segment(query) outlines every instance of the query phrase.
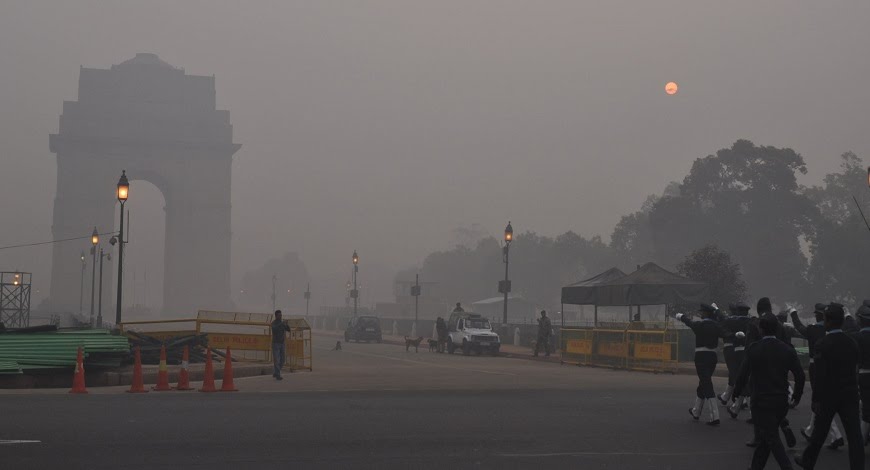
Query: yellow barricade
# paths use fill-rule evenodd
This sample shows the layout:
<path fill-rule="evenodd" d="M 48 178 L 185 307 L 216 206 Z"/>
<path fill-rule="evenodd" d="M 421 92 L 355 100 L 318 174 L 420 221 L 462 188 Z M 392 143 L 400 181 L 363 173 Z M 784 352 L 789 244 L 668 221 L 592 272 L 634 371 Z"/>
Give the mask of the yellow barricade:
<path fill-rule="evenodd" d="M 119 325 L 121 332 L 133 329 L 158 339 L 165 339 L 170 337 L 194 334 L 207 334 L 209 347 L 217 350 L 224 350 L 228 347 L 232 347 L 234 359 L 262 362 L 271 362 L 271 323 L 273 316 L 269 314 L 205 311 L 200 311 L 195 319 L 154 320 L 127 322 Z M 312 352 L 311 329 L 307 322 L 300 318 L 291 318 L 286 321 L 291 328 L 285 339 L 287 358 L 286 366 L 294 370 L 303 369 L 312 370 Z M 195 330 L 179 330 L 175 325 L 179 323 L 195 323 Z M 149 326 L 143 329 L 144 324 Z"/>
<path fill-rule="evenodd" d="M 654 325 L 656 328 L 648 328 L 640 324 L 624 324 L 622 329 L 617 325 L 610 324 L 605 328 L 562 328 L 560 341 L 561 345 L 562 363 L 659 372 L 676 372 L 677 365 L 678 337 L 676 330 L 667 328 L 667 325 Z"/>

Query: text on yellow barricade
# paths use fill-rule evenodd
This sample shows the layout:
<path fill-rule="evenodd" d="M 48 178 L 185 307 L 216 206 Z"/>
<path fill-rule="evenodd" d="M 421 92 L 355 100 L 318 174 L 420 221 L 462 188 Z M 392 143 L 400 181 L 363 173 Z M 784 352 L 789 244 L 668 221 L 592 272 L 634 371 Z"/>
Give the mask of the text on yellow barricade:
<path fill-rule="evenodd" d="M 254 350 L 271 351 L 271 335 L 239 334 L 230 334 L 208 333 L 208 339 L 209 346 L 214 349 L 223 349 L 230 347 L 235 350 Z"/>

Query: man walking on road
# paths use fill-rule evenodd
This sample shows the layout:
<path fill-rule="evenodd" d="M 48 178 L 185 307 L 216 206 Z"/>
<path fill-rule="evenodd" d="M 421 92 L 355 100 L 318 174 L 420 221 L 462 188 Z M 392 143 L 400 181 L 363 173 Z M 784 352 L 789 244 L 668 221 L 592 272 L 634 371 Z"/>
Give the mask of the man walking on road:
<path fill-rule="evenodd" d="M 272 340 L 273 377 L 277 380 L 282 380 L 281 372 L 286 360 L 285 333 L 290 331 L 289 325 L 282 320 L 282 314 L 281 310 L 276 310 L 274 314 L 275 318 L 271 324 Z"/>
<path fill-rule="evenodd" d="M 792 398 L 795 405 L 801 400 L 805 381 L 805 376 L 795 350 L 776 338 L 779 320 L 770 313 L 766 313 L 759 321 L 759 327 L 763 336 L 761 340 L 753 344 L 747 351 L 736 380 L 734 392 L 739 396 L 752 379 L 751 409 L 756 434 L 760 440 L 754 452 L 750 469 L 755 470 L 763 469 L 771 452 L 781 469 L 793 469 L 791 463 L 779 435 L 780 424 L 786 417 L 789 407 L 788 399 L 789 391 L 788 373 L 792 372 L 795 382 Z"/>
<path fill-rule="evenodd" d="M 842 330 L 845 314 L 843 306 L 833 302 L 825 310 L 825 320 L 826 336 L 816 343 L 814 360 L 815 368 L 815 379 L 812 398 L 812 409 L 816 416 L 816 423 L 808 446 L 801 456 L 795 458 L 796 464 L 806 469 L 813 469 L 835 415 L 839 415 L 848 444 L 850 470 L 864 469 L 864 449 L 859 414 L 859 395 L 858 378 L 859 348 L 855 341 Z"/>
<path fill-rule="evenodd" d="M 538 319 L 538 328 L 537 341 L 535 346 L 534 355 L 536 357 L 538 356 L 540 348 L 543 346 L 545 354 L 545 357 L 550 357 L 550 352 L 549 339 L 552 332 L 552 325 L 550 319 L 546 316 L 546 311 L 542 310 L 540 319 Z"/>

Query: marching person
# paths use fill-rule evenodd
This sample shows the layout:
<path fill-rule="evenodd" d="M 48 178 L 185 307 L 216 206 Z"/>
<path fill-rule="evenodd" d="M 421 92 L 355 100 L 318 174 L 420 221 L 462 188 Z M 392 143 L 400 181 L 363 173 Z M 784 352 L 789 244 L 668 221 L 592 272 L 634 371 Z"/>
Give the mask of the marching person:
<path fill-rule="evenodd" d="M 290 331 L 289 325 L 282 320 L 282 314 L 281 310 L 276 310 L 274 314 L 274 319 L 271 324 L 272 340 L 273 377 L 277 380 L 282 380 L 281 371 L 286 361 L 285 333 Z"/>
<path fill-rule="evenodd" d="M 534 352 L 534 356 L 537 357 L 542 344 L 544 348 L 545 357 L 550 357 L 550 352 L 549 339 L 552 332 L 552 325 L 550 320 L 547 316 L 546 311 L 544 309 L 540 312 L 541 317 L 538 321 L 538 329 L 537 340 Z"/>
<path fill-rule="evenodd" d="M 863 305 L 857 310 L 856 314 L 860 328 L 859 332 L 853 335 L 859 347 L 860 357 L 858 376 L 858 381 L 861 400 L 862 434 L 866 446 L 868 441 L 870 432 L 870 307 Z"/>
<path fill-rule="evenodd" d="M 785 419 L 789 408 L 788 373 L 794 375 L 795 385 L 792 397 L 795 403 L 799 403 L 803 392 L 805 377 L 795 350 L 776 338 L 778 320 L 767 311 L 758 322 L 762 336 L 761 340 L 751 345 L 747 351 L 735 384 L 735 393 L 739 395 L 743 393 L 747 385 L 752 381 L 751 406 L 756 434 L 760 440 L 753 455 L 750 469 L 756 470 L 763 469 L 771 452 L 781 469 L 792 469 L 791 463 L 779 436 L 780 423 Z"/>
<path fill-rule="evenodd" d="M 717 349 L 719 338 L 724 336 L 719 324 L 711 320 L 715 312 L 715 308 L 707 304 L 701 304 L 699 310 L 702 320 L 694 321 L 685 314 L 679 313 L 675 317 L 689 327 L 695 333 L 695 366 L 699 380 L 699 384 L 696 390 L 696 397 L 694 406 L 688 410 L 694 420 L 699 420 L 705 406 L 710 408 L 710 420 L 706 423 L 714 427 L 720 424 L 718 406 L 712 381 L 712 377 L 717 364 Z"/>
<path fill-rule="evenodd" d="M 859 395 L 857 371 L 859 360 L 859 349 L 855 341 L 842 331 L 845 314 L 842 304 L 832 303 L 825 310 L 825 320 L 826 336 L 816 343 L 814 359 L 815 369 L 815 383 L 812 396 L 812 408 L 816 415 L 816 423 L 809 444 L 801 456 L 795 458 L 796 464 L 806 469 L 813 469 L 823 444 L 835 415 L 839 415 L 848 444 L 850 469 L 859 470 L 864 468 L 864 450 L 859 413 Z"/>
<path fill-rule="evenodd" d="M 745 335 L 748 328 L 750 319 L 748 315 L 749 307 L 744 304 L 741 303 L 737 304 L 729 304 L 729 310 L 731 315 L 724 319 L 722 323 L 722 327 L 726 332 L 726 337 L 724 339 L 723 353 L 728 371 L 728 385 L 726 391 L 717 397 L 723 406 L 728 406 L 730 401 L 739 398 L 733 394 L 735 381 L 741 365 L 745 356 Z M 738 306 L 745 307 L 745 309 L 738 308 Z"/>
<path fill-rule="evenodd" d="M 790 314 L 795 328 L 806 340 L 808 345 L 809 361 L 809 381 L 811 389 L 815 389 L 815 368 L 814 359 L 815 345 L 826 333 L 824 323 L 824 312 L 826 305 L 822 303 L 816 303 L 814 307 L 814 314 L 816 323 L 808 325 L 804 325 L 800 319 L 796 310 L 792 310 Z M 845 442 L 836 422 L 832 421 L 829 436 L 830 441 L 827 448 L 836 449 L 844 445 Z M 808 442 L 813 431 L 816 417 L 815 413 L 811 413 L 810 423 L 806 428 L 802 428 L 800 432 Z"/>

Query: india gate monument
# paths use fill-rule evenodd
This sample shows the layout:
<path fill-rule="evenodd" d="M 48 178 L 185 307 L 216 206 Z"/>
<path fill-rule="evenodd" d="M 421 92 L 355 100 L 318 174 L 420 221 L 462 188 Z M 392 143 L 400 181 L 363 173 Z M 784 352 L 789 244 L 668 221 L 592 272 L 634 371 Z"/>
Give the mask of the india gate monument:
<path fill-rule="evenodd" d="M 162 192 L 165 202 L 165 260 L 163 312 L 174 315 L 193 314 L 199 309 L 225 309 L 231 306 L 230 272 L 231 230 L 231 161 L 240 145 L 233 143 L 229 111 L 216 109 L 215 77 L 189 75 L 150 53 L 139 53 L 133 58 L 107 69 L 80 68 L 78 101 L 64 101 L 58 133 L 49 136 L 50 149 L 57 157 L 57 186 L 53 216 L 53 238 L 57 240 L 89 235 L 95 226 L 102 233 L 117 231 L 119 223 L 115 186 L 123 169 L 131 181 L 130 197 L 135 199 L 137 179 L 150 182 Z M 56 312 L 78 312 L 80 294 L 81 246 L 73 243 L 55 243 L 53 251 L 49 307 Z M 135 244 L 135 217 L 131 216 L 134 229 L 132 239 Z"/>

